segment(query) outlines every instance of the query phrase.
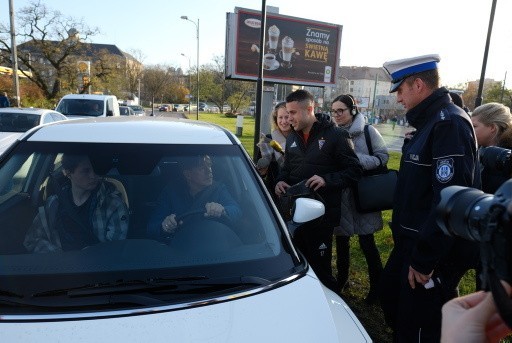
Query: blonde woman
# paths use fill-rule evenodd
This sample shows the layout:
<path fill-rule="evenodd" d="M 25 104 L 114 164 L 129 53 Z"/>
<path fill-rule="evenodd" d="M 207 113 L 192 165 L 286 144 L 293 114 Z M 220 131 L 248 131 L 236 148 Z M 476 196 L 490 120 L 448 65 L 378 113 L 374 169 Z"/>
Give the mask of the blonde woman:
<path fill-rule="evenodd" d="M 275 107 L 271 114 L 272 118 L 272 133 L 262 137 L 262 138 L 258 145 L 261 153 L 261 157 L 258 161 L 258 170 L 260 174 L 265 180 L 271 195 L 275 186 L 274 181 L 284 163 L 284 151 L 286 143 L 286 139 L 292 129 L 288 121 L 288 113 L 286 109 L 286 102 L 280 102 Z"/>
<path fill-rule="evenodd" d="M 479 147 L 483 148 L 491 146 L 496 146 L 508 149 L 512 149 L 512 116 L 509 107 L 499 103 L 493 102 L 478 106 L 473 112 L 471 118 Z M 482 185 L 482 190 L 487 193 L 494 193 L 504 181 L 511 177 L 508 170 L 496 170 L 496 168 L 485 168 L 483 165 L 481 169 Z"/>

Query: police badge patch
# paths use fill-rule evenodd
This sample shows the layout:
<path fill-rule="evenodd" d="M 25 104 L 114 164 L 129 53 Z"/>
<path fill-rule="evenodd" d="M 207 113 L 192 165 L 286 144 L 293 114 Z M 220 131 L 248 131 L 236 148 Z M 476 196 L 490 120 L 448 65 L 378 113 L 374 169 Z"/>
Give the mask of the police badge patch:
<path fill-rule="evenodd" d="M 444 183 L 445 183 L 451 180 L 454 174 L 454 162 L 452 158 L 448 158 L 450 159 L 446 159 L 438 160 L 437 165 L 436 172 L 436 176 L 439 182 Z"/>

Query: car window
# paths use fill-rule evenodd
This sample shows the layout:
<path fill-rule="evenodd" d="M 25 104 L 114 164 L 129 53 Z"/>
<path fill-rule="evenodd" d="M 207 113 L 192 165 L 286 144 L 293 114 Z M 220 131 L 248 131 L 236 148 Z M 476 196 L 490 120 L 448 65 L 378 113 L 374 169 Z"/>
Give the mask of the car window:
<path fill-rule="evenodd" d="M 120 279 L 133 279 L 134 275 L 156 278 L 191 276 L 214 278 L 245 275 L 271 280 L 286 277 L 296 266 L 290 248 L 283 245 L 283 232 L 272 206 L 251 163 L 238 146 L 167 145 L 153 144 L 96 144 L 29 142 L 21 142 L 0 165 L 0 257 L 4 258 L 4 268 L 0 269 L 0 278 L 14 278 L 45 274 L 51 282 L 33 287 L 50 288 L 63 288 L 75 286 L 82 275 L 87 275 L 88 283 L 100 282 L 107 275 Z M 90 170 L 83 169 L 99 182 L 94 184 L 95 204 L 104 204 L 89 210 L 96 214 L 93 225 L 83 233 L 81 223 L 90 223 L 74 211 L 70 203 L 75 175 L 65 168 L 72 157 L 82 159 L 78 165 L 90 166 Z M 222 204 L 224 208 L 217 217 L 204 217 L 207 203 Z M 164 219 L 175 214 L 180 224 L 175 231 L 163 231 Z M 195 183 L 205 183 L 209 186 L 194 194 Z M 125 234 L 118 234 L 120 222 L 127 223 Z M 81 243 L 81 248 L 75 249 L 68 241 Z M 191 182 L 191 175 L 198 176 L 197 180 Z M 110 210 L 101 213 L 103 206 Z"/>

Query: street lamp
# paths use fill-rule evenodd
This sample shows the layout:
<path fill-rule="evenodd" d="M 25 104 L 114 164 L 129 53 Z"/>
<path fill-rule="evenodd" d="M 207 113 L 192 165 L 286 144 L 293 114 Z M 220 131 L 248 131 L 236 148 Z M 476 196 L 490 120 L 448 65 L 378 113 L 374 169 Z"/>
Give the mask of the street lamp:
<path fill-rule="evenodd" d="M 191 93 L 190 95 L 191 89 L 191 66 L 190 57 L 188 56 L 183 53 L 181 53 L 181 56 L 188 58 L 189 64 L 188 75 L 189 73 L 189 92 L 188 96 L 189 100 L 189 105 L 188 109 L 189 111 L 189 115 L 190 117 L 191 105 Z"/>
<path fill-rule="evenodd" d="M 139 105 L 142 106 L 141 97 L 140 99 L 141 93 L 140 95 L 141 87 L 140 89 L 141 85 L 141 81 L 140 78 L 137 79 L 138 83 L 138 97 Z"/>
<path fill-rule="evenodd" d="M 199 104 L 199 53 L 199 18 L 197 19 L 197 23 L 191 20 L 186 16 L 181 16 L 180 18 L 184 20 L 186 20 L 193 23 L 196 27 L 197 48 L 197 64 L 196 68 L 197 76 L 197 84 L 196 93 L 197 91 L 196 100 L 197 104 L 196 111 L 196 120 L 198 120 Z"/>

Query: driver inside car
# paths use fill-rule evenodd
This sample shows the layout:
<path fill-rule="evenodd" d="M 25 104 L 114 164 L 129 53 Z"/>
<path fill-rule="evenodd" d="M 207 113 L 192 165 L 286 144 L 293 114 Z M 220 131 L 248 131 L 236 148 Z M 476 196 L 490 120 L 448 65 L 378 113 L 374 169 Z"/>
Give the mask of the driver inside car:
<path fill-rule="evenodd" d="M 119 191 L 114 184 L 99 177 L 94 171 L 88 156 L 64 154 L 62 158 L 62 167 L 66 182 L 58 189 L 56 194 L 49 196 L 44 205 L 40 207 L 34 220 L 25 237 L 24 245 L 29 252 L 42 253 L 56 251 L 78 250 L 102 242 L 126 239 L 129 222 L 129 214 L 128 209 Z"/>
<path fill-rule="evenodd" d="M 174 180 L 164 188 L 159 197 L 156 208 L 150 217 L 148 228 L 148 238 L 160 240 L 165 240 L 173 236 L 177 229 L 184 224 L 185 219 L 191 219 L 192 214 L 208 219 L 214 219 L 226 223 L 238 220 L 241 216 L 241 209 L 228 191 L 224 184 L 213 181 L 212 163 L 209 155 L 182 157 L 179 163 L 181 173 L 185 182 Z"/>

